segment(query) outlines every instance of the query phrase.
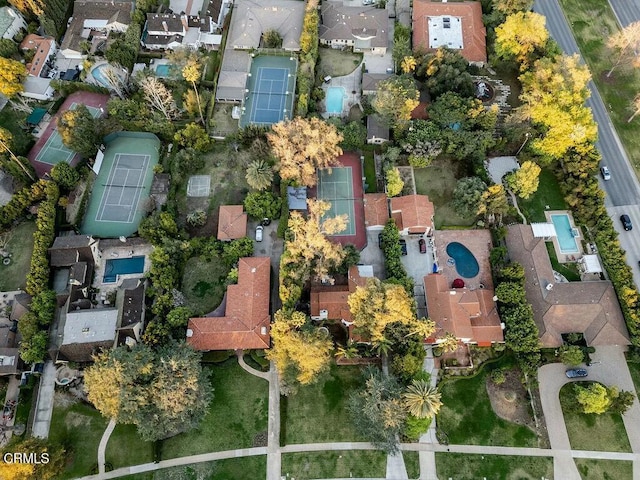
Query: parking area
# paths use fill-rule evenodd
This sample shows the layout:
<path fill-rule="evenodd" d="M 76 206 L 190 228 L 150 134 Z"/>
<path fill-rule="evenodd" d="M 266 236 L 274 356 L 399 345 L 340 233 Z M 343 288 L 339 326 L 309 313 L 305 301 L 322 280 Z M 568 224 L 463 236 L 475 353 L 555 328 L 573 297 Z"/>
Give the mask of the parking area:
<path fill-rule="evenodd" d="M 368 229 L 366 233 L 367 235 L 367 246 L 361 251 L 360 258 L 360 263 L 366 265 L 372 265 L 374 276 L 381 279 L 385 278 L 384 273 L 384 259 L 382 251 L 378 245 L 378 234 L 382 232 L 382 229 L 370 230 Z"/>
<path fill-rule="evenodd" d="M 426 302 L 423 281 L 423 277 L 433 272 L 434 257 L 433 254 L 433 247 L 429 237 L 421 237 L 413 235 L 402 237 L 406 242 L 407 246 L 407 255 L 402 257 L 402 262 L 408 275 L 414 280 L 414 295 L 418 310 L 418 317 L 426 316 Z M 420 253 L 420 239 L 424 240 L 426 249 L 425 253 Z"/>

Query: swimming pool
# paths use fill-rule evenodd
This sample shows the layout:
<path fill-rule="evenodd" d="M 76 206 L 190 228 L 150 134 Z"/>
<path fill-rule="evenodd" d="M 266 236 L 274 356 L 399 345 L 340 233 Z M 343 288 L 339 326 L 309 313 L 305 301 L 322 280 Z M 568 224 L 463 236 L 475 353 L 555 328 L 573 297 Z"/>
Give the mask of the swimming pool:
<path fill-rule="evenodd" d="M 145 256 L 134 256 L 134 257 L 119 259 L 109 259 L 106 261 L 105 270 L 103 278 L 103 283 L 115 283 L 118 275 L 124 274 L 143 273 L 144 271 Z"/>
<path fill-rule="evenodd" d="M 458 274 L 464 278 L 474 278 L 479 272 L 479 265 L 473 253 L 465 246 L 458 242 L 452 242 L 447 245 L 446 250 L 447 254 L 455 261 L 455 267 Z"/>
<path fill-rule="evenodd" d="M 106 71 L 110 69 L 116 76 L 122 80 L 121 73 L 112 67 L 108 63 L 104 63 L 95 67 L 91 72 L 91 74 L 98 83 L 102 86 L 108 89 L 112 89 L 112 83 L 107 79 L 106 75 Z"/>
<path fill-rule="evenodd" d="M 576 239 L 577 229 L 572 228 L 568 214 L 550 214 L 551 220 L 555 228 L 558 242 L 561 253 L 565 254 L 570 253 L 580 253 Z"/>
<path fill-rule="evenodd" d="M 155 66 L 155 72 L 158 77 L 162 77 L 164 78 L 169 76 L 171 66 L 168 64 L 160 64 Z"/>
<path fill-rule="evenodd" d="M 330 87 L 327 89 L 326 100 L 326 109 L 327 113 L 334 114 L 341 114 L 343 110 L 343 103 L 345 96 L 345 89 L 342 87 Z"/>

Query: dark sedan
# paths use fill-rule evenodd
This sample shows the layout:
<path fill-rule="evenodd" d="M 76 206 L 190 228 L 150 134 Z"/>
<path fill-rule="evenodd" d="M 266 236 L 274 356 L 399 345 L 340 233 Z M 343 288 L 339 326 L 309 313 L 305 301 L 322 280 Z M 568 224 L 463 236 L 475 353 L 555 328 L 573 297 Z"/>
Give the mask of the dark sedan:
<path fill-rule="evenodd" d="M 567 377 L 570 378 L 576 378 L 587 377 L 588 373 L 586 369 L 582 369 L 578 368 L 579 369 L 570 369 L 565 372 Z"/>

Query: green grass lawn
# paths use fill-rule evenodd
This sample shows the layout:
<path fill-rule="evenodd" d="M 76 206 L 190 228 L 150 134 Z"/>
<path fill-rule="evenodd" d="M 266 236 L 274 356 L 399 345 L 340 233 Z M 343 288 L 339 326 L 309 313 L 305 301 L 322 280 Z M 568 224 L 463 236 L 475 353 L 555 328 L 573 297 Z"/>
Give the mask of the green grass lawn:
<path fill-rule="evenodd" d="M 250 479 L 264 479 L 266 476 L 266 456 L 251 456 L 249 457 L 237 458 L 210 462 L 205 462 L 163 469 L 154 472 L 144 473 L 122 477 L 124 480 L 197 480 L 204 479 L 227 480 Z"/>
<path fill-rule="evenodd" d="M 49 436 L 50 440 L 67 445 L 70 452 L 66 453 L 67 463 L 66 469 L 59 478 L 64 479 L 74 478 L 96 473 L 97 465 L 97 451 L 99 443 L 108 422 L 97 410 L 85 404 L 78 403 L 67 408 L 54 407 Z"/>
<path fill-rule="evenodd" d="M 332 365 L 329 377 L 313 385 L 300 387 L 298 392 L 288 397 L 281 397 L 281 445 L 330 441 L 364 441 L 364 439 L 356 434 L 346 409 L 346 405 L 350 393 L 361 388 L 363 384 L 361 369 L 357 367 Z"/>
<path fill-rule="evenodd" d="M 154 458 L 153 453 L 153 442 L 145 442 L 138 436 L 135 425 L 117 425 L 110 437 L 107 445 L 106 454 L 106 462 L 110 464 L 115 469 L 127 466 L 153 462 Z"/>
<path fill-rule="evenodd" d="M 529 221 L 534 222 L 546 222 L 545 213 L 546 210 L 566 210 L 566 204 L 558 182 L 553 172 L 548 169 L 542 169 L 539 179 L 539 186 L 537 192 L 528 199 L 518 199 L 519 208 Z M 548 204 L 549 208 L 545 208 Z"/>
<path fill-rule="evenodd" d="M 632 112 L 628 107 L 640 88 L 640 72 L 632 70 L 626 71 L 618 67 L 608 79 L 606 75 L 613 65 L 614 57 L 605 44 L 610 35 L 619 29 L 615 16 L 608 3 L 597 0 L 561 0 L 560 3 L 570 23 L 583 57 L 587 63 L 613 123 L 636 171 L 640 172 L 640 137 L 637 133 L 640 120 L 637 116 L 631 123 L 627 122 Z"/>
<path fill-rule="evenodd" d="M 580 281 L 580 276 L 575 265 L 577 264 L 562 264 L 558 262 L 556 253 L 552 242 L 545 242 L 545 243 L 553 269 L 558 272 L 565 276 L 569 281 Z"/>
<path fill-rule="evenodd" d="M 448 379 L 440 384 L 443 405 L 437 417 L 437 428 L 440 433 L 446 433 L 449 444 L 462 444 L 527 447 L 538 447 L 536 434 L 527 427 L 515 424 L 497 417 L 491 406 L 486 387 L 486 379 L 494 368 L 509 367 L 514 363 L 512 357 L 505 356 L 499 361 L 487 365 L 476 375 L 470 378 Z"/>
<path fill-rule="evenodd" d="M 419 478 L 420 474 L 419 457 L 419 453 L 412 451 L 403 451 L 402 453 L 404 461 L 408 476 L 411 479 L 415 479 Z"/>
<path fill-rule="evenodd" d="M 377 193 L 376 167 L 375 169 L 374 153 L 372 149 L 365 149 L 363 153 L 365 158 L 364 163 L 364 175 L 366 178 L 367 188 L 366 193 Z"/>
<path fill-rule="evenodd" d="M 630 446 L 621 415 L 605 413 L 600 415 L 571 412 L 564 409 L 563 413 L 572 449 L 584 450 L 620 452 L 631 452 Z M 569 397 L 573 395 L 572 384 L 566 384 L 560 391 L 561 404 Z"/>
<path fill-rule="evenodd" d="M 26 126 L 26 119 L 28 115 L 26 112 L 18 112 L 8 106 L 0 111 L 0 127 L 4 128 L 10 131 L 13 137 L 12 150 L 15 155 L 26 156 L 34 142 L 33 137 L 22 128 Z"/>
<path fill-rule="evenodd" d="M 319 48 L 319 54 L 318 65 L 316 69 L 317 78 L 321 79 L 328 75 L 337 77 L 347 75 L 353 72 L 362 60 L 362 54 L 345 51 L 336 50 L 331 48 Z"/>
<path fill-rule="evenodd" d="M 632 362 L 627 362 L 628 367 L 630 371 L 634 384 L 636 392 L 636 396 L 640 390 L 640 363 Z"/>
<path fill-rule="evenodd" d="M 384 478 L 386 473 L 386 465 L 387 455 L 380 451 L 332 451 L 328 452 L 311 452 L 305 453 L 283 454 L 281 472 L 283 477 L 299 480 L 304 480 L 322 478 Z"/>
<path fill-rule="evenodd" d="M 436 159 L 429 167 L 416 169 L 414 171 L 417 194 L 421 194 L 428 195 L 435 207 L 435 227 L 438 229 L 444 226 L 469 226 L 473 225 L 475 218 L 462 218 L 456 213 L 451 204 L 453 197 L 453 192 L 456 186 L 457 180 L 465 176 L 464 174 L 458 172 L 460 169 L 452 159 Z"/>
<path fill-rule="evenodd" d="M 439 478 L 444 479 L 462 480 L 483 479 L 522 480 L 526 479 L 537 480 L 543 478 L 553 478 L 553 459 L 545 457 L 522 457 L 518 456 L 476 455 L 449 453 L 436 453 L 436 469 Z"/>
<path fill-rule="evenodd" d="M 162 458 L 167 459 L 209 452 L 251 447 L 258 432 L 266 434 L 268 406 L 268 383 L 264 380 L 247 373 L 238 366 L 237 359 L 233 358 L 223 363 L 207 367 L 212 375 L 211 380 L 214 390 L 214 397 L 207 412 L 203 412 L 204 419 L 198 428 L 165 440 L 162 446 Z"/>
<path fill-rule="evenodd" d="M 199 257 L 193 257 L 188 260 L 184 270 L 182 290 L 186 298 L 187 305 L 192 308 L 197 315 L 205 314 L 213 310 L 218 307 L 226 290 L 226 277 L 228 273 L 228 269 L 221 260 L 207 262 Z"/>
<path fill-rule="evenodd" d="M 8 266 L 0 263 L 0 291 L 9 291 L 23 289 L 26 283 L 26 274 L 28 273 L 33 249 L 33 235 L 35 228 L 35 221 L 25 221 L 10 231 L 11 238 L 6 250 L 12 254 L 11 258 L 11 262 Z"/>
<path fill-rule="evenodd" d="M 585 459 L 575 458 L 574 461 L 583 480 L 631 480 L 633 477 L 633 465 L 631 461 L 624 461 Z"/>

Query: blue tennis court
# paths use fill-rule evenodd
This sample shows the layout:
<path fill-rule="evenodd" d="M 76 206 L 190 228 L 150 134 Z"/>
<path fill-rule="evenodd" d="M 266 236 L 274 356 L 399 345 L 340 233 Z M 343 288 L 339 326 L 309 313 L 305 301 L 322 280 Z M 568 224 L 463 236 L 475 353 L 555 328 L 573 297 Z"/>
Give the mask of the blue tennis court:
<path fill-rule="evenodd" d="M 240 128 L 250 124 L 263 125 L 270 125 L 291 118 L 295 93 L 295 83 L 297 64 L 295 57 L 259 56 L 253 59 L 240 120 Z"/>
<path fill-rule="evenodd" d="M 56 128 L 51 134 L 43 147 L 38 153 L 35 159 L 36 161 L 52 165 L 54 165 L 62 161 L 70 163 L 76 153 L 68 148 L 63 144 L 61 136 Z M 100 117 L 102 113 L 101 109 L 96 107 L 86 106 L 86 107 L 94 118 Z M 79 104 L 73 103 L 68 110 L 75 110 Z"/>
<path fill-rule="evenodd" d="M 324 216 L 326 218 L 332 218 L 340 215 L 347 214 L 347 229 L 331 236 L 347 236 L 356 235 L 355 214 L 355 201 L 353 187 L 353 175 L 351 167 L 333 167 L 330 169 L 320 169 L 318 175 L 317 198 L 331 203 L 331 207 Z"/>

